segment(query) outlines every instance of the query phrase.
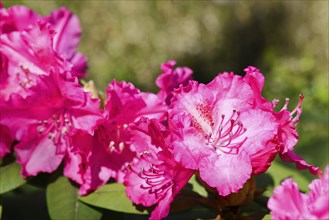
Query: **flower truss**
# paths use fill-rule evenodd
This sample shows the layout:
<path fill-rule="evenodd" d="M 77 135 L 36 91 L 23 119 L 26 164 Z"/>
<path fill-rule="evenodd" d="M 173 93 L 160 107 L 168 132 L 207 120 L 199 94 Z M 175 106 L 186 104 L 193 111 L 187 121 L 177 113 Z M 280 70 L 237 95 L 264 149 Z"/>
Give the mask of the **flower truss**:
<path fill-rule="evenodd" d="M 8 9 L 0 8 L 0 41 L 1 45 L 0 98 L 0 158 L 14 151 L 18 163 L 22 166 L 21 174 L 24 178 L 44 172 L 49 173 L 53 172 L 63 165 L 63 174 L 79 185 L 81 195 L 87 195 L 113 179 L 125 186 L 127 196 L 133 203 L 154 208 L 149 219 L 161 219 L 169 215 L 171 203 L 195 174 L 205 187 L 219 197 L 224 198 L 242 190 L 253 180 L 255 175 L 266 172 L 277 154 L 285 161 L 295 163 L 298 169 L 307 169 L 313 174 L 320 174 L 320 169 L 308 164 L 293 151 L 299 138 L 296 130 L 302 110 L 303 95 L 300 95 L 300 101 L 292 111 L 288 109 L 288 99 L 280 110 L 275 110 L 278 100 L 269 101 L 262 96 L 262 90 L 265 80 L 264 76 L 257 68 L 250 66 L 244 69 L 246 75 L 242 76 L 229 72 L 219 73 L 209 84 L 203 84 L 192 80 L 192 70 L 186 67 L 175 68 L 175 61 L 169 61 L 160 66 L 162 73 L 156 80 L 156 85 L 160 88 L 158 94 L 142 92 L 131 83 L 113 81 L 108 85 L 105 98 L 96 93 L 88 92 L 79 80 L 86 76 L 86 58 L 76 50 L 81 30 L 78 18 L 66 8 L 59 9 L 44 17 L 23 6 L 14 6 Z M 274 192 L 268 204 L 275 219 L 299 218 L 306 216 L 313 218 L 328 218 L 328 211 L 324 205 L 329 203 L 327 197 L 321 195 L 328 194 L 328 168 L 323 177 L 312 182 L 310 186 L 311 192 L 306 195 L 299 193 L 295 183 L 290 179 L 286 180 Z M 287 196 L 291 197 L 292 203 L 282 203 Z"/>

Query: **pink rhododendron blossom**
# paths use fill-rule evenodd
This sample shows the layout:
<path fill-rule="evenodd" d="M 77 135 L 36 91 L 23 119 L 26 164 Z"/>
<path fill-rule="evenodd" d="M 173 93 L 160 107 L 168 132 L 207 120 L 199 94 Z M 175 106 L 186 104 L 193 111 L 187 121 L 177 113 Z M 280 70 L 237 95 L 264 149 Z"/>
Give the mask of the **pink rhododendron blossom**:
<path fill-rule="evenodd" d="M 213 81 L 206 85 L 191 81 L 189 85 L 176 91 L 172 100 L 170 116 L 175 128 L 180 134 L 173 143 L 173 150 L 175 159 L 180 162 L 187 168 L 198 170 L 200 171 L 200 176 L 208 185 L 217 189 L 220 195 L 224 196 L 234 192 L 238 191 L 249 178 L 251 174 L 258 167 L 251 167 L 256 164 L 262 165 L 262 163 L 252 163 L 251 159 L 257 159 L 256 155 L 263 155 L 259 152 L 271 152 L 267 149 L 272 147 L 271 142 L 277 133 L 278 125 L 275 118 L 271 112 L 260 110 L 257 100 L 260 96 L 260 89 L 256 90 L 242 77 L 228 73 L 224 73 L 217 76 Z"/>
<path fill-rule="evenodd" d="M 76 51 L 80 40 L 81 30 L 79 19 L 74 14 L 64 7 L 55 10 L 47 17 L 45 17 L 45 20 L 50 23 L 55 31 L 54 40 L 54 50 L 61 56 L 72 64 L 74 65 L 72 69 L 73 75 L 80 77 L 85 77 L 86 73 L 85 72 L 87 68 L 87 60 L 85 56 L 80 53 Z"/>
<path fill-rule="evenodd" d="M 140 146 L 139 150 L 142 150 L 138 161 L 128 166 L 129 171 L 125 174 L 124 184 L 127 188 L 126 189 L 127 196 L 136 204 L 141 204 L 145 206 L 157 205 L 151 214 L 150 219 L 161 219 L 167 216 L 170 210 L 170 205 L 174 198 L 186 184 L 193 175 L 194 171 L 183 167 L 180 164 L 173 160 L 173 156 L 169 150 L 167 141 L 165 140 L 167 131 L 154 119 L 152 120 L 142 120 L 137 126 L 142 133 L 145 133 L 138 136 L 143 137 L 144 142 L 139 142 Z"/>
<path fill-rule="evenodd" d="M 49 23 L 54 31 L 54 41 L 52 46 L 54 50 L 62 57 L 73 65 L 72 70 L 72 74 L 79 77 L 83 77 L 86 75 L 85 72 L 87 68 L 86 58 L 80 53 L 76 51 L 80 39 L 81 29 L 80 24 L 78 18 L 74 14 L 64 7 L 54 11 L 48 16 L 43 17 L 39 15 L 30 9 L 24 6 L 14 6 L 7 9 L 1 8 L 0 11 L 0 33 L 7 34 L 12 32 L 17 31 L 21 32 L 32 26 L 35 26 L 37 22 Z"/>
<path fill-rule="evenodd" d="M 18 6 L 14 6 L 7 9 L 3 8 L 0 7 L 0 34 L 4 34 L 9 33 L 15 31 L 21 31 L 28 27 L 29 25 L 33 24 L 41 18 L 39 15 L 38 15 L 33 11 L 27 7 L 26 6 L 16 5 Z"/>
<path fill-rule="evenodd" d="M 293 152 L 293 150 L 299 138 L 297 131 L 297 127 L 302 110 L 301 106 L 304 96 L 300 94 L 300 99 L 296 107 L 290 112 L 288 109 L 289 99 L 286 99 L 286 103 L 280 112 L 276 112 L 274 113 L 276 117 L 279 122 L 278 139 L 281 145 L 280 154 L 281 159 L 287 162 L 291 162 L 295 163 L 298 169 L 308 169 L 311 173 L 315 175 L 319 172 L 319 168 L 314 166 L 307 163 L 299 156 Z"/>
<path fill-rule="evenodd" d="M 140 132 L 132 128 L 135 122 L 141 118 L 147 116 L 153 118 L 162 118 L 166 112 L 167 108 L 154 94 L 141 92 L 130 83 L 113 81 L 107 88 L 107 100 L 105 104 L 104 119 L 97 122 L 93 136 L 84 132 L 80 132 L 74 135 L 72 139 L 72 144 L 81 153 L 73 155 L 68 159 L 73 166 L 65 170 L 65 175 L 73 179 L 81 185 L 79 194 L 85 194 L 96 189 L 107 182 L 111 177 L 116 179 L 119 182 L 123 182 L 123 178 L 126 171 L 127 164 L 132 162 L 136 156 L 136 152 L 140 150 L 138 142 L 142 141 L 144 143 L 143 137 L 139 137 Z M 78 170 L 81 176 L 78 179 L 73 170 Z"/>
<path fill-rule="evenodd" d="M 40 76 L 37 80 L 37 85 L 30 88 L 28 96 L 25 98 L 17 94 L 12 94 L 7 102 L 1 102 L 1 107 L 0 111 L 1 115 L 0 124 L 7 126 L 15 139 L 20 142 L 14 148 L 18 158 L 18 161 L 22 166 L 21 174 L 26 177 L 35 175 L 40 172 L 52 172 L 57 168 L 70 148 L 70 137 L 74 130 L 83 130 L 93 135 L 93 124 L 102 117 L 99 111 L 99 100 L 91 99 L 91 94 L 84 92 L 82 88 L 78 83 L 76 78 L 65 77 L 64 74 L 58 74 L 50 72 L 48 76 Z"/>
<path fill-rule="evenodd" d="M 187 85 L 189 80 L 191 80 L 193 71 L 190 68 L 186 67 L 179 67 L 175 69 L 174 68 L 176 62 L 172 60 L 171 60 L 166 63 L 162 64 L 160 68 L 162 72 L 162 74 L 156 78 L 156 85 L 161 89 L 158 95 L 164 99 L 169 106 L 170 102 L 170 101 L 173 95 L 172 96 L 172 91 L 182 85 L 186 86 Z"/>
<path fill-rule="evenodd" d="M 250 86 L 254 92 L 255 96 L 255 104 L 259 106 L 262 110 L 272 112 L 276 118 L 276 119 L 279 124 L 277 135 L 272 141 L 268 143 L 268 147 L 258 152 L 251 157 L 252 159 L 253 167 L 257 167 L 253 172 L 254 174 L 265 172 L 277 154 L 279 154 L 282 159 L 287 162 L 295 162 L 298 169 L 308 169 L 313 175 L 318 174 L 319 168 L 307 163 L 299 156 L 293 152 L 294 148 L 298 141 L 299 137 L 296 130 L 302 111 L 302 103 L 304 96 L 300 94 L 300 99 L 296 107 L 290 112 L 288 109 L 289 99 L 286 99 L 286 103 L 279 112 L 275 112 L 274 109 L 278 103 L 278 99 L 270 102 L 260 95 L 264 84 L 264 77 L 257 68 L 249 66 L 249 67 L 243 70 L 247 73 L 244 78 L 244 79 Z"/>
<path fill-rule="evenodd" d="M 6 65 L 6 75 L 1 78 L 1 96 L 8 99 L 11 93 L 18 93 L 24 97 L 26 96 L 29 87 L 36 85 L 37 79 L 40 75 L 48 75 L 50 71 L 62 73 L 71 69 L 71 64 L 68 63 L 53 50 L 53 41 L 54 31 L 48 23 L 38 22 L 36 26 L 32 26 L 25 31 L 19 32 L 13 32 L 0 36 L 0 40 L 1 46 L 0 51 L 2 59 L 2 65 Z"/>
<path fill-rule="evenodd" d="M 290 178 L 284 181 L 280 186 L 276 187 L 272 196 L 268 202 L 268 206 L 271 211 L 271 215 L 273 220 L 293 219 L 299 220 L 310 219 L 329 219 L 329 166 L 327 166 L 324 175 L 317 179 L 313 180 L 309 187 L 310 191 L 306 194 L 299 192 L 297 184 Z"/>

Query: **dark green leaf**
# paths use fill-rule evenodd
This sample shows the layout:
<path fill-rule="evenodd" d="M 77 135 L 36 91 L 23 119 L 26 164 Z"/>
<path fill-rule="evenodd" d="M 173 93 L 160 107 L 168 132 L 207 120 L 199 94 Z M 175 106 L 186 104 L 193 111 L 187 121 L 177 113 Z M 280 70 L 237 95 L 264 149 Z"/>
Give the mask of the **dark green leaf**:
<path fill-rule="evenodd" d="M 98 211 L 79 201 L 77 193 L 77 188 L 73 186 L 67 178 L 61 176 L 53 182 L 48 185 L 46 194 L 47 196 L 47 202 L 49 214 L 53 220 L 59 220 L 68 219 L 72 220 L 83 219 L 94 220 L 101 219 L 101 213 Z"/>
<path fill-rule="evenodd" d="M 192 186 L 193 187 L 193 191 L 197 193 L 202 196 L 207 197 L 208 194 L 204 187 L 198 182 L 196 176 L 193 176 L 190 180 L 189 182 Z"/>
<path fill-rule="evenodd" d="M 259 189 L 264 189 L 264 190 L 269 188 L 273 188 L 274 184 L 274 181 L 272 176 L 268 173 L 261 173 L 263 174 L 259 174 L 255 175 L 256 181 L 256 188 Z"/>
<path fill-rule="evenodd" d="M 0 194 L 10 191 L 22 185 L 26 182 L 19 174 L 21 167 L 20 165 L 14 162 L 11 163 L 0 167 Z"/>
<path fill-rule="evenodd" d="M 133 204 L 127 197 L 125 192 L 125 188 L 122 184 L 116 183 L 113 183 L 102 186 L 99 189 L 92 193 L 87 196 L 81 197 L 79 197 L 80 200 L 88 204 L 98 207 L 116 211 L 134 214 L 147 214 L 147 210 L 143 207 L 140 207 Z"/>

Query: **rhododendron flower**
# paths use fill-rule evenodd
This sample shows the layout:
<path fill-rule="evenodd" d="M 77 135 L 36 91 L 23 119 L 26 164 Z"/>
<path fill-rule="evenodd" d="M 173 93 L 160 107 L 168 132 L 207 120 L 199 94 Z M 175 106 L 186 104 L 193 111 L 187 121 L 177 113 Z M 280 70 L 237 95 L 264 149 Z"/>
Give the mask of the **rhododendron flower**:
<path fill-rule="evenodd" d="M 187 85 L 189 80 L 191 80 L 193 71 L 189 68 L 185 67 L 179 67 L 175 69 L 173 68 L 176 64 L 176 62 L 172 60 L 171 60 L 166 63 L 162 64 L 160 67 L 162 74 L 156 78 L 156 84 L 160 89 L 158 96 L 162 97 L 169 106 L 170 102 L 170 101 L 173 95 L 172 96 L 172 91 L 182 85 L 186 86 Z"/>
<path fill-rule="evenodd" d="M 323 176 L 321 174 L 320 179 L 313 180 L 309 186 L 310 191 L 306 194 L 299 192 L 297 183 L 293 182 L 291 178 L 287 179 L 281 183 L 281 185 L 275 188 L 272 196 L 268 202 L 268 207 L 271 211 L 271 215 L 273 220 L 293 219 L 299 220 L 310 219 L 329 219 L 329 167 L 328 165 Z"/>
<path fill-rule="evenodd" d="M 149 207 L 156 204 L 155 208 L 151 214 L 150 219 L 161 219 L 167 216 L 170 210 L 170 205 L 174 198 L 186 184 L 192 176 L 194 172 L 193 170 L 187 169 L 182 166 L 174 160 L 172 155 L 168 148 L 168 144 L 166 140 L 166 131 L 155 119 L 151 120 L 144 120 L 142 119 L 137 126 L 141 132 L 139 135 L 141 138 L 139 151 L 142 151 L 137 162 L 128 165 L 129 171 L 125 174 L 124 184 L 126 187 L 126 193 L 133 203 Z"/>
<path fill-rule="evenodd" d="M 296 130 L 302 110 L 301 106 L 304 96 L 300 94 L 300 99 L 296 107 L 290 112 L 288 109 L 289 99 L 287 99 L 285 104 L 281 111 L 275 114 L 280 124 L 279 128 L 278 137 L 281 144 L 280 155 L 281 159 L 287 162 L 291 162 L 295 163 L 298 169 L 308 169 L 311 173 L 315 175 L 319 172 L 319 168 L 309 164 L 304 161 L 300 156 L 293 152 L 293 150 L 299 138 Z"/>
<path fill-rule="evenodd" d="M 255 96 L 255 102 L 262 110 L 272 112 L 276 118 L 279 125 L 277 137 L 268 144 L 273 146 L 261 151 L 253 157 L 257 156 L 257 160 L 253 161 L 254 165 L 256 162 L 259 167 L 259 162 L 270 165 L 270 163 L 274 158 L 277 153 L 279 153 L 282 159 L 287 162 L 292 162 L 296 163 L 298 169 L 307 169 L 313 174 L 318 174 L 319 168 L 306 163 L 302 158 L 293 152 L 294 148 L 297 143 L 299 138 L 298 134 L 296 130 L 302 110 L 302 103 L 304 96 L 300 94 L 300 99 L 296 107 L 290 112 L 288 109 L 289 99 L 287 98 L 285 104 L 279 112 L 275 112 L 274 109 L 278 103 L 278 99 L 270 102 L 261 96 L 261 91 L 263 87 L 264 83 L 264 77 L 257 68 L 249 66 L 249 67 L 245 69 L 246 75 L 244 78 L 248 83 L 251 87 L 254 92 Z M 256 174 L 267 170 L 267 166 L 263 166 L 264 169 L 258 169 Z"/>
<path fill-rule="evenodd" d="M 72 75 L 79 77 L 85 77 L 86 73 L 85 72 L 87 68 L 87 60 L 85 56 L 79 52 L 76 51 L 80 40 L 81 28 L 78 17 L 63 6 L 61 9 L 55 10 L 48 16 L 44 18 L 44 19 L 51 24 L 55 31 L 54 40 L 54 50 L 73 65 L 72 71 Z"/>
<path fill-rule="evenodd" d="M 64 7 L 54 11 L 48 16 L 43 17 L 39 15 L 30 9 L 24 6 L 14 6 L 7 9 L 1 8 L 0 11 L 0 33 L 7 34 L 16 31 L 23 31 L 26 29 L 36 25 L 36 22 L 40 21 L 51 24 L 52 28 L 54 31 L 54 40 L 53 49 L 62 57 L 68 61 L 73 64 L 72 74 L 80 77 L 84 77 L 87 68 L 86 59 L 82 54 L 76 51 L 78 45 L 81 32 L 80 24 L 78 18 L 74 14 Z"/>
<path fill-rule="evenodd" d="M 1 96 L 7 99 L 13 93 L 18 93 L 24 97 L 27 95 L 27 89 L 36 84 L 37 78 L 41 75 L 48 75 L 50 71 L 61 73 L 71 70 L 71 65 L 56 53 L 53 49 L 53 43 L 54 31 L 48 23 L 39 22 L 34 26 L 32 26 L 25 31 L 19 32 L 13 32 L 0 36 L 0 40 L 1 46 L 0 50 L 3 66 L 6 65 L 6 75 L 1 78 Z"/>
<path fill-rule="evenodd" d="M 239 190 L 250 177 L 254 169 L 252 165 L 257 163 L 252 163 L 253 156 L 263 150 L 267 152 L 267 147 L 273 147 L 269 144 L 275 136 L 277 132 L 278 126 L 276 119 L 271 112 L 260 110 L 257 100 L 260 96 L 259 91 L 254 91 L 248 81 L 239 76 L 226 73 L 217 76 L 213 81 L 206 85 L 191 81 L 189 85 L 176 90 L 172 100 L 170 116 L 173 124 L 179 134 L 172 144 L 175 159 L 180 162 L 186 167 L 200 171 L 200 176 L 208 185 L 217 189 L 220 195 L 224 196 Z"/>
<path fill-rule="evenodd" d="M 15 31 L 21 31 L 23 30 L 40 19 L 40 16 L 36 14 L 33 10 L 30 9 L 25 6 L 18 5 L 11 7 L 7 9 L 1 7 L 1 4 L 0 7 L 0 34 L 6 34 Z"/>
<path fill-rule="evenodd" d="M 79 194 L 85 194 L 93 190 L 106 183 L 111 177 L 115 178 L 117 182 L 123 182 L 123 178 L 126 171 L 126 165 L 134 160 L 138 146 L 137 142 L 142 141 L 131 126 L 142 117 L 158 118 L 162 118 L 166 112 L 167 108 L 154 94 L 141 92 L 130 83 L 113 81 L 107 88 L 107 100 L 105 104 L 104 119 L 97 122 L 93 136 L 84 132 L 80 132 L 74 135 L 72 145 L 77 148 L 80 153 L 73 155 L 69 159 L 68 163 L 73 163 L 69 170 L 65 170 L 65 175 L 73 179 L 81 185 Z M 75 176 L 76 169 L 81 176 Z"/>
<path fill-rule="evenodd" d="M 20 142 L 14 148 L 18 158 L 18 161 L 22 166 L 21 174 L 26 177 L 35 175 L 40 172 L 52 172 L 57 168 L 70 148 L 70 135 L 77 129 L 93 134 L 92 126 L 101 118 L 99 111 L 99 100 L 91 99 L 91 94 L 84 92 L 82 88 L 78 83 L 76 78 L 71 78 L 62 74 L 51 73 L 47 76 L 40 76 L 37 80 L 37 85 L 30 88 L 28 96 L 24 98 L 17 94 L 12 94 L 7 102 L 1 102 L 1 112 L 0 124 L 7 126 L 15 139 Z"/>

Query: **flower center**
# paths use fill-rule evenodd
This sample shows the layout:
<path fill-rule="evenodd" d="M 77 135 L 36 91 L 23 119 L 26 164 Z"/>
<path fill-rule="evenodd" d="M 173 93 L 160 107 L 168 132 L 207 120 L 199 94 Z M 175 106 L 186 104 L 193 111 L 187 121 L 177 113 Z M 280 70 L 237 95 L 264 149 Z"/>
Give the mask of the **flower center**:
<path fill-rule="evenodd" d="M 16 73 L 20 86 L 25 89 L 32 87 L 32 86 L 36 84 L 34 82 L 31 78 L 30 70 L 28 68 L 24 68 L 21 64 L 20 68 L 22 69 L 23 74 L 19 73 L 20 72 Z"/>
<path fill-rule="evenodd" d="M 131 166 L 133 165 L 128 164 L 128 169 L 135 173 L 137 175 L 142 179 L 145 181 L 140 187 L 143 189 L 148 190 L 149 195 L 150 194 L 154 194 L 156 199 L 158 199 L 164 197 L 167 192 L 171 189 L 174 184 L 172 180 L 167 178 L 166 179 L 165 171 L 161 170 L 158 166 L 152 163 L 147 168 L 143 167 L 140 171 L 138 171 Z M 140 156 L 145 159 L 149 162 L 151 158 L 145 158 L 148 157 L 152 157 L 150 154 L 144 153 Z M 146 157 L 144 156 L 147 155 Z"/>
<path fill-rule="evenodd" d="M 206 144 L 211 146 L 219 154 L 222 152 L 229 154 L 239 154 L 239 149 L 246 140 L 248 138 L 246 137 L 241 140 L 241 138 L 247 129 L 243 125 L 241 121 L 239 121 L 240 112 L 234 110 L 230 117 L 226 120 L 226 116 L 222 113 L 220 121 L 218 125 L 212 124 L 212 130 L 209 134 L 205 135 L 207 142 Z"/>
<path fill-rule="evenodd" d="M 48 135 L 48 139 L 51 139 L 56 146 L 57 146 L 56 153 L 61 154 L 65 152 L 67 146 L 69 146 L 68 139 L 66 138 L 66 134 L 71 130 L 72 124 L 71 116 L 67 114 L 63 113 L 59 114 L 54 114 L 47 120 L 39 120 L 38 123 L 37 130 L 39 135 L 43 135 L 47 134 Z M 65 144 L 63 146 L 63 142 L 64 140 Z"/>
<path fill-rule="evenodd" d="M 129 141 L 126 141 L 129 139 L 126 131 L 130 125 L 126 124 L 120 125 L 113 121 L 110 125 L 106 127 L 102 125 L 97 131 L 98 138 L 103 145 L 109 147 L 106 149 L 110 152 L 121 153 L 123 150 L 125 146 Z"/>

